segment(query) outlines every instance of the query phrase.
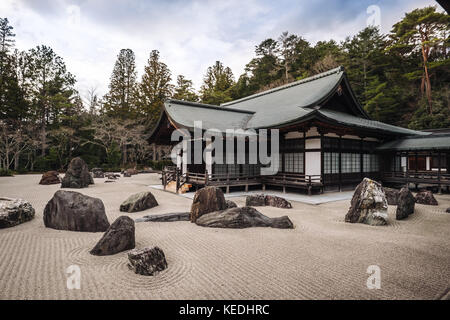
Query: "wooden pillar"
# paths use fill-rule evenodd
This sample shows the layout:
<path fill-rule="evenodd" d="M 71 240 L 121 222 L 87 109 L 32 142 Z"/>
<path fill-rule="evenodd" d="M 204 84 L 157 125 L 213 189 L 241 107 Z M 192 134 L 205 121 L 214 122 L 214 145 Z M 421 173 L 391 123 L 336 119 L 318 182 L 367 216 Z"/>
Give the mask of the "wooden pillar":
<path fill-rule="evenodd" d="M 339 172 L 339 190 L 341 193 L 342 189 L 342 152 L 341 154 L 342 146 L 342 136 L 339 136 L 338 142 L 339 154 L 338 160 Z"/>
<path fill-rule="evenodd" d="M 441 194 L 442 194 L 441 183 L 441 165 L 442 167 L 441 158 L 441 152 L 439 152 L 438 155 L 438 193 Z"/>
<path fill-rule="evenodd" d="M 363 164 L 363 148 L 364 138 L 361 138 L 360 145 L 360 175 L 361 181 L 364 177 Z"/>

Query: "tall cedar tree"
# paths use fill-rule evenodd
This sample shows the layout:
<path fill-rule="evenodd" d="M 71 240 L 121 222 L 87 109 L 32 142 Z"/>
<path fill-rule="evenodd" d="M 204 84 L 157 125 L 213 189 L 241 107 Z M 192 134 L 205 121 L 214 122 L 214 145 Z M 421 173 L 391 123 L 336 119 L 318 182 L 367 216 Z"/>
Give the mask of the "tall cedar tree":
<path fill-rule="evenodd" d="M 139 86 L 139 100 L 138 113 L 146 118 L 146 126 L 153 126 L 161 114 L 164 101 L 172 96 L 173 90 L 173 86 L 171 83 L 171 73 L 167 65 L 160 60 L 160 54 L 158 50 L 152 50 L 149 57 L 147 66 L 145 67 L 143 76 Z"/>
<path fill-rule="evenodd" d="M 177 80 L 177 84 L 174 90 L 173 98 L 175 99 L 194 102 L 197 102 L 199 98 L 198 97 L 194 90 L 192 81 L 187 79 L 182 75 L 178 75 Z"/>
<path fill-rule="evenodd" d="M 104 98 L 105 103 L 103 107 L 106 114 L 113 117 L 124 119 L 136 118 L 136 94 L 137 86 L 136 81 L 137 75 L 134 52 L 130 49 L 122 49 L 117 57 L 112 74 L 110 78 L 109 91 Z"/>
<path fill-rule="evenodd" d="M 204 77 L 204 81 L 201 87 L 201 99 L 203 103 L 210 104 L 218 105 L 225 102 L 232 100 L 231 93 L 232 86 L 234 85 L 234 77 L 232 72 L 230 68 L 223 65 L 220 61 L 216 61 L 216 63 L 212 66 L 208 67 L 206 75 Z"/>
<path fill-rule="evenodd" d="M 46 151 L 47 131 L 48 127 L 59 125 L 60 118 L 66 108 L 71 108 L 72 100 L 76 93 L 74 88 L 75 78 L 67 69 L 63 59 L 59 56 L 49 47 L 41 45 L 28 51 L 26 58 L 27 74 L 31 99 L 33 116 L 39 124 L 41 128 L 41 155 L 45 157 Z"/>

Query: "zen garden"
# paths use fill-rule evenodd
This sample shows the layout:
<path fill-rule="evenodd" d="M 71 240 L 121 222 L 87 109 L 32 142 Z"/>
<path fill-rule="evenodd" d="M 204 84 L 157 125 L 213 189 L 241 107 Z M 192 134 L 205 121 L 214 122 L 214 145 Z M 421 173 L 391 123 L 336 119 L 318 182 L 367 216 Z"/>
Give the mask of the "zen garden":
<path fill-rule="evenodd" d="M 408 11 L 385 32 L 371 25 L 341 40 L 308 41 L 300 34 L 285 32 L 252 45 L 255 51 L 238 78 L 225 63 L 218 61 L 200 72 L 204 81 L 198 88 L 182 74 L 175 77 L 158 49 L 148 53 L 124 49 L 117 52 L 106 94 L 94 87 L 82 92 L 77 89 L 77 69 L 72 70 L 64 57 L 45 44 L 22 51 L 20 28 L 2 16 L 0 22 L 0 299 L 429 299 L 450 299 L 450 73 L 449 40 L 450 18 L 437 4 Z M 144 69 L 138 70 L 136 56 L 147 55 Z"/>

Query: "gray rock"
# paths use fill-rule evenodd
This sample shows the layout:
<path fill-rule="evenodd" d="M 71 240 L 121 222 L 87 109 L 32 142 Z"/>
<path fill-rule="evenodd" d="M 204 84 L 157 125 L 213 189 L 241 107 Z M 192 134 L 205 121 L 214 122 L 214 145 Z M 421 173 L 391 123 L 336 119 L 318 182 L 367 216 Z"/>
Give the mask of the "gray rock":
<path fill-rule="evenodd" d="M 110 225 L 106 216 L 104 204 L 100 199 L 87 196 L 77 192 L 60 190 L 54 194 L 54 196 L 47 204 L 44 210 L 44 223 L 46 227 L 61 230 L 92 232 L 105 232 Z"/>
<path fill-rule="evenodd" d="M 89 184 L 94 184 L 93 178 L 89 171 L 87 166 L 85 162 L 81 158 L 77 157 L 71 161 L 64 177 L 62 180 L 61 187 L 64 188 L 83 188 L 88 187 Z"/>
<path fill-rule="evenodd" d="M 345 217 L 345 222 L 356 223 L 363 223 L 375 226 L 382 225 L 386 225 L 388 216 L 387 211 L 388 207 L 385 195 L 380 184 L 377 182 L 368 178 L 364 178 L 361 183 L 357 187 L 351 201 L 351 206 Z"/>
<path fill-rule="evenodd" d="M 262 214 L 253 207 L 244 207 L 240 208 L 236 207 L 210 213 L 203 215 L 197 219 L 196 224 L 204 227 L 227 228 L 238 228 L 259 227 L 285 228 L 293 229 L 293 224 L 287 216 L 275 218 L 270 218 Z"/>
<path fill-rule="evenodd" d="M 417 193 L 415 199 L 416 203 L 427 205 L 433 205 L 437 206 L 438 204 L 437 200 L 436 200 L 431 191 L 427 191 L 425 190 Z"/>
<path fill-rule="evenodd" d="M 148 215 L 141 218 L 136 219 L 135 221 L 138 222 L 163 222 L 184 221 L 190 221 L 190 212 L 183 212 L 179 213 L 171 213 L 156 215 Z"/>
<path fill-rule="evenodd" d="M 135 225 L 134 221 L 130 218 L 126 216 L 121 216 L 115 220 L 92 250 L 90 252 L 91 254 L 100 256 L 117 254 L 116 253 L 135 248 Z"/>
<path fill-rule="evenodd" d="M 292 206 L 290 202 L 285 199 L 281 197 L 276 196 L 266 195 L 265 198 L 265 205 L 268 206 L 273 206 L 273 207 L 289 209 L 293 207 Z"/>
<path fill-rule="evenodd" d="M 258 194 L 256 195 L 248 195 L 246 198 L 246 206 L 265 206 L 265 196 L 262 194 Z"/>
<path fill-rule="evenodd" d="M 48 171 L 43 174 L 39 183 L 39 184 L 44 185 L 58 184 L 61 183 L 61 179 L 59 177 L 59 173 L 56 171 Z"/>
<path fill-rule="evenodd" d="M 105 176 L 105 175 L 102 169 L 100 168 L 93 168 L 92 171 L 93 177 L 96 178 L 104 178 Z"/>
<path fill-rule="evenodd" d="M 4 198 L 0 198 L 0 228 L 7 228 L 15 226 L 33 219 L 35 214 L 35 211 L 31 204 L 27 201 L 20 199 Z"/>
<path fill-rule="evenodd" d="M 234 202 L 230 200 L 226 200 L 226 208 L 232 208 L 237 207 L 237 204 Z"/>
<path fill-rule="evenodd" d="M 396 215 L 396 219 L 399 220 L 403 219 L 408 217 L 409 215 L 414 213 L 415 201 L 415 199 L 411 192 L 410 192 L 408 188 L 404 187 L 399 191 L 398 196 Z"/>
<path fill-rule="evenodd" d="M 131 174 L 130 173 L 125 171 L 124 173 L 123 171 L 123 177 L 131 177 Z"/>
<path fill-rule="evenodd" d="M 201 216 L 208 213 L 212 212 L 226 209 L 226 202 L 222 190 L 218 188 L 210 186 L 211 187 L 205 187 L 197 191 L 194 196 L 193 201 L 191 208 L 190 215 L 190 221 L 195 222 Z"/>
<path fill-rule="evenodd" d="M 154 248 L 135 249 L 128 253 L 128 257 L 129 261 L 128 267 L 136 273 L 141 275 L 152 276 L 166 269 L 168 265 L 163 251 L 158 247 L 152 247 Z"/>
<path fill-rule="evenodd" d="M 120 205 L 120 211 L 125 212 L 136 212 L 141 211 L 158 206 L 158 202 L 150 191 L 145 191 L 147 192 L 142 192 L 132 195 Z"/>
<path fill-rule="evenodd" d="M 390 205 L 397 205 L 397 201 L 399 194 L 399 190 L 391 188 L 385 187 L 383 187 L 383 190 L 386 196 L 386 198 L 389 206 Z"/>

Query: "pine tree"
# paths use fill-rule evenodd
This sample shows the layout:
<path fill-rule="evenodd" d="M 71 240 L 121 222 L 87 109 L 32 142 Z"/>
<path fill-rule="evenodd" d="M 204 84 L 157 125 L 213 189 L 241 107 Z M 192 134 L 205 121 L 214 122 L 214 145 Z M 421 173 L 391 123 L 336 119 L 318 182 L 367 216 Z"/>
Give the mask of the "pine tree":
<path fill-rule="evenodd" d="M 193 84 L 191 80 L 186 79 L 183 75 L 179 75 L 177 78 L 177 84 L 174 91 L 173 98 L 175 99 L 187 101 L 197 102 L 199 98 L 198 97 L 193 88 Z"/>
<path fill-rule="evenodd" d="M 430 69 L 443 64 L 439 62 L 432 66 L 430 59 L 435 55 L 434 51 L 440 50 L 444 47 L 443 51 L 447 52 L 449 43 L 448 36 L 450 29 L 450 16 L 444 13 L 436 12 L 436 7 L 431 6 L 420 9 L 416 9 L 406 14 L 402 20 L 394 25 L 391 33 L 391 37 L 393 41 L 393 45 L 390 49 L 396 50 L 406 55 L 413 53 L 420 53 L 423 72 L 421 74 L 421 93 L 425 92 L 428 104 L 428 112 L 432 115 L 432 94 Z"/>
<path fill-rule="evenodd" d="M 223 65 L 220 61 L 216 61 L 216 63 L 212 66 L 208 67 L 206 75 L 204 77 L 204 81 L 201 87 L 201 99 L 203 103 L 219 105 L 220 104 L 231 100 L 231 89 L 234 84 L 234 77 L 232 72 L 230 68 Z"/>
<path fill-rule="evenodd" d="M 118 117 L 122 119 L 128 119 L 136 117 L 136 95 L 137 86 L 136 81 L 137 75 L 135 61 L 135 53 L 130 49 L 122 49 L 119 54 L 115 63 L 112 74 L 110 78 L 109 91 L 104 98 L 104 111 L 109 115 L 113 117 Z"/>
<path fill-rule="evenodd" d="M 138 113 L 145 117 L 147 126 L 153 126 L 161 114 L 164 101 L 172 96 L 173 90 L 173 86 L 171 83 L 171 72 L 166 64 L 160 61 L 160 54 L 158 50 L 152 50 L 143 74 L 142 79 L 139 85 L 139 100 Z"/>

